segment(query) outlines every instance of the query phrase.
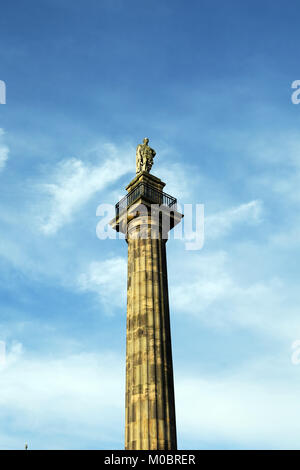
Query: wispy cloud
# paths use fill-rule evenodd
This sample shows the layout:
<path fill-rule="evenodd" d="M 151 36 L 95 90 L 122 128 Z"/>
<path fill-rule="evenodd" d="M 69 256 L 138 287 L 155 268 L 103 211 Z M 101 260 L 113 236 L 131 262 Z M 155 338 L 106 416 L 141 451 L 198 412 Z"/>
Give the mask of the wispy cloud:
<path fill-rule="evenodd" d="M 262 204 L 260 200 L 255 200 L 249 202 L 205 217 L 205 235 L 209 238 L 214 239 L 228 234 L 234 225 L 243 223 L 250 224 L 255 224 L 261 222 L 262 208 Z"/>
<path fill-rule="evenodd" d="M 299 203 L 300 197 L 300 149 L 299 136 L 293 130 L 283 129 L 282 132 L 275 134 L 257 132 L 255 136 L 251 135 L 232 136 L 234 141 L 238 143 L 239 151 L 242 151 L 247 159 L 255 169 L 255 172 L 249 173 L 244 183 L 265 196 L 269 199 L 276 197 L 279 204 L 281 201 L 294 202 Z"/>
<path fill-rule="evenodd" d="M 48 357 L 30 355 L 18 342 L 7 352 L 6 365 L 0 369 L 1 376 L 0 413 L 2 423 L 9 415 L 11 429 L 6 428 L 6 434 L 14 433 L 17 438 L 23 437 L 18 447 L 14 442 L 14 448 L 23 447 L 25 440 L 34 433 L 36 437 L 30 444 L 31 448 L 80 448 L 86 440 L 97 448 L 107 446 L 107 442 L 114 443 L 116 447 L 122 447 L 123 426 L 119 426 L 123 416 L 124 379 L 123 375 L 123 359 L 110 352 L 87 353 L 59 356 L 55 354 Z"/>
<path fill-rule="evenodd" d="M 46 199 L 43 205 L 43 209 L 47 215 L 41 218 L 40 226 L 40 230 L 47 235 L 55 234 L 63 225 L 70 222 L 74 214 L 97 192 L 112 184 L 131 170 L 130 160 L 132 160 L 132 148 L 121 149 L 111 144 L 108 144 L 93 150 L 98 156 L 98 164 L 92 164 L 77 158 L 72 158 L 66 159 L 58 163 L 46 182 L 39 185 L 41 192 L 45 195 Z"/>
<path fill-rule="evenodd" d="M 79 288 L 85 292 L 91 292 L 97 294 L 100 300 L 107 308 L 116 307 L 121 307 L 126 305 L 126 283 L 127 263 L 125 259 L 121 257 L 115 257 L 103 261 L 90 263 L 87 269 L 87 272 L 80 274 L 78 281 Z"/>
<path fill-rule="evenodd" d="M 6 163 L 7 159 L 8 161 L 9 150 L 8 146 L 4 143 L 4 137 L 5 133 L 3 128 L 0 128 L 0 171 L 5 167 Z"/>
<path fill-rule="evenodd" d="M 186 256 L 186 260 L 180 259 L 180 267 L 174 264 L 176 275 L 171 286 L 173 309 L 184 314 L 192 315 L 200 321 L 212 327 L 243 328 L 256 330 L 268 335 L 273 335 L 284 340 L 294 338 L 296 332 L 300 332 L 300 322 L 297 308 L 295 302 L 296 294 L 294 286 L 290 286 L 283 280 L 275 275 L 258 280 L 252 281 L 248 279 L 246 274 L 241 276 L 238 271 L 237 266 L 239 262 L 234 256 L 224 251 L 208 253 L 201 252 L 190 256 Z M 253 261 L 245 245 L 244 250 L 240 256 L 244 256 L 244 263 Z"/>
<path fill-rule="evenodd" d="M 168 161 L 167 163 L 159 161 L 157 167 L 157 169 L 155 168 L 154 174 L 159 174 L 161 179 L 166 183 L 165 191 L 175 197 L 183 200 L 183 199 L 187 202 L 191 202 L 192 194 L 193 190 L 195 190 L 195 185 L 197 184 L 197 180 L 198 179 L 194 178 L 192 183 L 188 175 L 187 167 L 181 163 L 177 161 L 177 162 Z"/>
<path fill-rule="evenodd" d="M 259 224 L 262 220 L 263 207 L 262 202 L 258 200 L 254 200 L 222 211 L 211 214 L 205 214 L 205 207 L 203 208 L 204 220 L 201 221 L 200 210 L 198 216 L 199 226 L 203 227 L 204 240 L 215 240 L 227 236 L 236 226 L 247 225 L 247 226 L 252 225 Z M 193 225 L 197 226 L 195 221 L 195 224 L 187 223 L 187 217 L 184 218 L 184 241 L 189 240 L 189 241 L 196 240 L 201 235 L 193 229 Z M 185 211 L 188 217 L 195 217 L 196 211 L 192 207 L 190 212 Z M 178 205 L 178 210 L 183 210 L 182 206 Z"/>
<path fill-rule="evenodd" d="M 123 448 L 124 436 L 124 398 L 125 392 L 124 359 L 110 351 L 86 352 L 60 355 L 54 352 L 50 355 L 37 355 L 24 349 L 20 343 L 15 343 L 7 352 L 6 365 L 0 369 L 2 381 L 0 400 L 0 412 L 1 422 L 6 422 L 4 439 L 0 443 L 1 449 L 22 448 L 26 439 L 32 449 L 104 448 Z M 279 355 L 259 362 L 243 364 L 243 368 L 210 374 L 196 372 L 192 375 L 183 370 L 178 370 L 175 377 L 177 421 L 179 444 L 185 448 L 219 448 L 229 443 L 231 448 L 299 448 L 299 424 L 295 417 L 299 412 L 299 401 L 295 390 L 299 387 L 298 370 L 293 366 L 288 367 Z"/>
<path fill-rule="evenodd" d="M 183 374 L 178 375 L 176 386 L 177 412 L 177 422 L 180 438 L 192 448 L 226 448 L 229 442 L 230 448 L 257 449 L 269 448 L 278 449 L 299 449 L 299 421 L 295 418 L 299 413 L 300 409 L 296 391 L 299 386 L 299 381 L 296 376 L 300 373 L 295 367 L 286 381 L 282 381 L 281 377 L 267 379 L 263 376 L 258 379 L 254 374 L 248 373 L 248 363 L 243 370 L 232 372 L 226 377 L 221 373 L 219 377 L 205 376 L 200 377 L 196 373 L 194 377 Z M 285 370 L 281 370 L 283 377 L 287 375 Z M 264 370 L 267 375 L 268 368 L 266 364 Z"/>

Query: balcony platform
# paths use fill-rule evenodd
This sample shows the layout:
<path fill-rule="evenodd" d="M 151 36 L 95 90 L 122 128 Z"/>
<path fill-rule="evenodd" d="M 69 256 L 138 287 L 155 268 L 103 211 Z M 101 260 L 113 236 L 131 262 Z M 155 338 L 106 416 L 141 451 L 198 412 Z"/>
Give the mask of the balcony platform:
<path fill-rule="evenodd" d="M 165 183 L 153 175 L 146 172 L 141 172 L 132 180 L 126 188 L 129 193 L 117 203 L 115 207 L 116 212 L 116 216 L 110 223 L 113 229 L 119 232 L 126 233 L 128 223 L 139 210 L 139 205 L 142 205 L 148 209 L 149 217 L 151 213 L 151 205 L 159 205 L 159 209 L 165 216 L 167 215 L 171 218 L 170 223 L 170 230 L 181 221 L 183 215 L 177 212 L 177 199 L 162 191 L 165 185 Z"/>

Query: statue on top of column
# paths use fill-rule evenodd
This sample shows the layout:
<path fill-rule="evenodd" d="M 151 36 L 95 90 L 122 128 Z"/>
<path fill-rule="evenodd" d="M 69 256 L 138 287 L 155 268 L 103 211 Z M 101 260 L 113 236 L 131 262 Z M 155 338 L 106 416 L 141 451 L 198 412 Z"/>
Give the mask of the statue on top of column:
<path fill-rule="evenodd" d="M 148 138 L 144 138 L 143 143 L 138 145 L 136 151 L 136 174 L 140 173 L 142 171 L 150 172 L 151 169 L 153 164 L 153 160 L 156 154 L 155 150 L 152 149 L 148 144 L 149 140 Z"/>

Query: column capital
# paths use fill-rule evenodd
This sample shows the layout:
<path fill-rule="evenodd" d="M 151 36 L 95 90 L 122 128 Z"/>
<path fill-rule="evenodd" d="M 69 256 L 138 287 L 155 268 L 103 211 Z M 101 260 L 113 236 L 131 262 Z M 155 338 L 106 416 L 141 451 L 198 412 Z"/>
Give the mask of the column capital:
<path fill-rule="evenodd" d="M 128 194 L 120 201 L 116 205 L 116 217 L 110 223 L 112 228 L 123 233 L 127 234 L 129 229 L 130 222 L 134 219 L 139 219 L 134 221 L 133 227 L 143 227 L 151 225 L 151 231 L 155 230 L 156 225 L 160 233 L 164 232 L 164 238 L 168 238 L 167 233 L 176 225 L 180 222 L 183 216 L 177 210 L 177 199 L 161 191 L 165 185 L 160 179 L 146 172 L 141 172 L 132 180 L 126 188 Z"/>

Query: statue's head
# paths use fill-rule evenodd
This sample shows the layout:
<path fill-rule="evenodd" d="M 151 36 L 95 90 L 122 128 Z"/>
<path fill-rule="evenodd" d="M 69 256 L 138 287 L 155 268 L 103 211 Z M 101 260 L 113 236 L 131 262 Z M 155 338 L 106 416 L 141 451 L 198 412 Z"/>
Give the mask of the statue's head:
<path fill-rule="evenodd" d="M 149 139 L 148 138 L 144 138 L 143 142 L 145 142 L 143 143 L 147 145 L 149 143 Z"/>

